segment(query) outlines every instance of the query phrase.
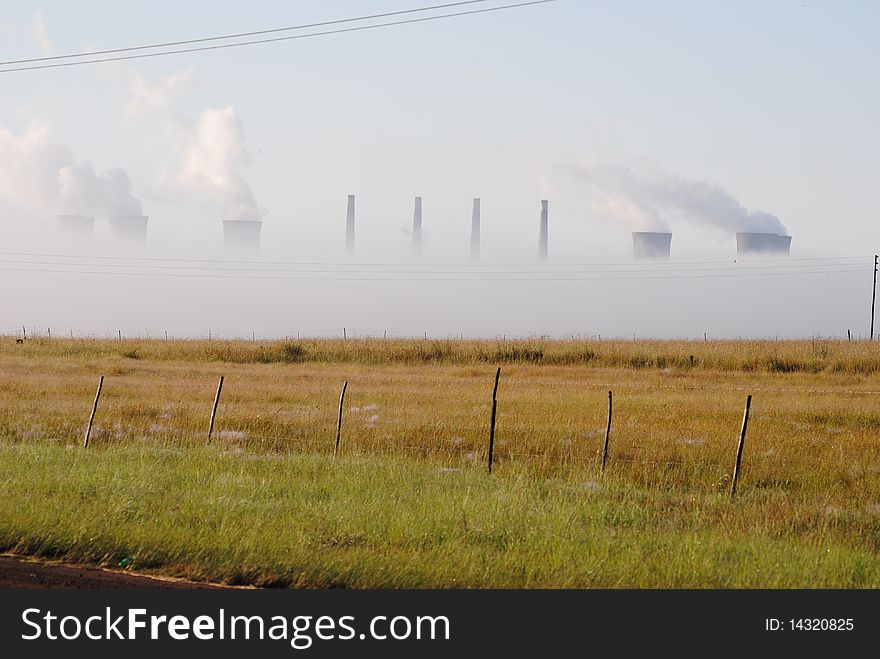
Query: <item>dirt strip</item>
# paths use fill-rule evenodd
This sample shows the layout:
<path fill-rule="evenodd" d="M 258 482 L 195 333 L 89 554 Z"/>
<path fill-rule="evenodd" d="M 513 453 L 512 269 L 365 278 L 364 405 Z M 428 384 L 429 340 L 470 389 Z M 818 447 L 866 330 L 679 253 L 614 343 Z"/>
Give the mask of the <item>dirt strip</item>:
<path fill-rule="evenodd" d="M 14 556 L 0 556 L 0 589 L 168 589 L 213 589 L 224 588 L 221 585 L 150 576 L 91 567 L 84 567 L 42 562 Z"/>

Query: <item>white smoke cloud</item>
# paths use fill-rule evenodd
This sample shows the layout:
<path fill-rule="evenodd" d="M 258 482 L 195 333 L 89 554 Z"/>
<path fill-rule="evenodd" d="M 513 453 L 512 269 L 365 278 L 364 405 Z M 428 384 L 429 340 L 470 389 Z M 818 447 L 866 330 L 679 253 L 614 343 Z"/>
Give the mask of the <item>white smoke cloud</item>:
<path fill-rule="evenodd" d="M 227 107 L 206 110 L 198 120 L 193 137 L 186 150 L 184 163 L 176 182 L 184 190 L 197 197 L 201 205 L 217 216 L 226 219 L 260 220 L 267 212 L 258 205 L 250 187 L 236 171 L 251 160 L 246 147 L 243 121 L 232 106 Z"/>
<path fill-rule="evenodd" d="M 141 202 L 131 195 L 132 186 L 127 173 L 118 167 L 101 176 L 97 175 L 92 164 L 87 162 L 68 165 L 60 169 L 57 176 L 60 208 L 69 209 L 81 209 L 80 212 L 88 215 L 105 216 L 121 214 L 126 215 L 141 215 L 143 211 Z"/>
<path fill-rule="evenodd" d="M 167 76 L 156 83 L 152 83 L 139 73 L 133 73 L 129 88 L 130 96 L 125 108 L 129 115 L 136 118 L 141 118 L 150 114 L 161 114 L 168 113 L 171 108 L 171 102 L 175 93 L 182 88 L 193 86 L 200 83 L 193 69 L 187 68 Z"/>
<path fill-rule="evenodd" d="M 118 214 L 142 214 L 142 203 L 132 195 L 132 186 L 126 172 L 121 169 L 114 169 L 100 176 L 90 162 L 76 162 L 70 149 L 54 138 L 48 124 L 33 124 L 18 135 L 0 126 L 0 200 L 6 205 L 25 212 L 46 214 L 63 213 L 102 216 Z"/>
<path fill-rule="evenodd" d="M 706 182 L 691 180 L 657 171 L 647 173 L 616 165 L 591 163 L 578 166 L 574 171 L 576 180 L 585 190 L 591 210 L 598 214 L 624 223 L 634 231 L 670 231 L 670 219 L 680 219 L 729 232 L 763 232 L 784 234 L 788 232 L 778 217 L 767 212 L 750 210 L 718 186 Z"/>
<path fill-rule="evenodd" d="M 132 116 L 139 118 L 154 117 L 160 122 L 162 133 L 169 141 L 168 147 L 172 154 L 163 162 L 153 193 L 157 200 L 168 203 L 194 205 L 209 217 L 216 219 L 261 220 L 267 211 L 259 205 L 249 185 L 239 172 L 250 162 L 243 120 L 233 106 L 206 109 L 194 120 L 174 114 L 174 96 L 177 91 L 197 81 L 191 70 L 183 70 L 151 83 L 138 75 L 132 81 L 127 111 Z"/>
<path fill-rule="evenodd" d="M 48 33 L 41 8 L 36 8 L 32 24 L 32 34 L 43 56 L 49 57 L 54 55 L 54 48 Z"/>

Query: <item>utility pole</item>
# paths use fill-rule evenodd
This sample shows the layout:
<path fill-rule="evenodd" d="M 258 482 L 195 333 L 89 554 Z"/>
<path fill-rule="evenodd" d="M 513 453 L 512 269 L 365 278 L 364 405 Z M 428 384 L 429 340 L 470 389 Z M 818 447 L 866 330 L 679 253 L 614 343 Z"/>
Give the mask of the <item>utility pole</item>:
<path fill-rule="evenodd" d="M 876 298 L 877 279 L 878 269 L 878 259 L 880 259 L 880 255 L 875 255 L 874 264 L 873 287 L 871 318 L 871 324 L 870 337 L 872 341 L 874 337 L 874 322 Z"/>

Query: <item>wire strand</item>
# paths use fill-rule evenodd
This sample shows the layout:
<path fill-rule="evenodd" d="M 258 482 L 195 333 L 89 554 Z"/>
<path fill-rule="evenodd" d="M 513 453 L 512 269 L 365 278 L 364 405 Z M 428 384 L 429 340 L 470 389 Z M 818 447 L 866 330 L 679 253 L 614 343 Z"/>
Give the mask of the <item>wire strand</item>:
<path fill-rule="evenodd" d="M 433 11 L 465 5 L 486 3 L 490 0 L 466 0 L 462 1 L 389 12 L 283 27 L 176 41 L 164 42 L 134 46 L 34 58 L 0 61 L 0 66 L 5 66 L 79 58 L 84 58 L 117 53 L 164 48 L 201 43 L 250 37 L 268 34 L 308 29 L 333 25 L 379 19 L 402 15 Z"/>
<path fill-rule="evenodd" d="M 102 63 L 143 59 L 172 55 L 226 49 L 245 46 L 258 45 L 316 37 L 351 33 L 390 27 L 415 24 L 513 9 L 556 2 L 558 0 L 532 0 L 528 2 L 522 2 L 481 9 L 457 12 L 425 17 L 330 30 L 241 42 L 162 51 L 158 52 L 91 59 L 0 69 L 0 74 L 7 73 L 78 66 Z"/>

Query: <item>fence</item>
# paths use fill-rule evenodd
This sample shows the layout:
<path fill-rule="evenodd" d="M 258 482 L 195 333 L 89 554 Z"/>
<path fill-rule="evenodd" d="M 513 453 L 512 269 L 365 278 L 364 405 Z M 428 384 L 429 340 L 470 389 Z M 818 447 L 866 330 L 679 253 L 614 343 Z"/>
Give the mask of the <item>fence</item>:
<path fill-rule="evenodd" d="M 489 475 L 493 470 L 493 465 L 498 459 L 496 444 L 496 428 L 499 387 L 501 383 L 501 367 L 496 370 L 494 385 L 491 389 L 491 400 L 486 449 L 484 453 L 465 448 L 437 446 L 394 445 L 391 450 L 396 453 L 427 456 L 432 455 L 443 455 L 455 457 L 464 462 L 474 463 L 484 459 Z M 595 457 L 600 466 L 599 472 L 602 477 L 617 464 L 632 464 L 655 468 L 691 468 L 698 466 L 709 468 L 719 468 L 718 460 L 695 459 L 652 459 L 631 455 L 615 455 L 612 437 L 612 428 L 614 419 L 613 400 L 613 391 L 608 391 L 608 409 L 607 422 L 602 449 Z M 742 423 L 738 436 L 734 435 L 735 428 L 731 428 L 731 437 L 739 440 L 731 443 L 731 457 L 732 475 L 729 480 L 729 496 L 734 499 L 744 467 L 743 458 L 752 399 L 751 393 L 746 399 Z M 337 457 L 346 445 L 345 408 L 346 394 L 349 389 L 349 380 L 343 383 L 339 399 L 335 430 L 335 441 L 325 446 L 317 442 L 299 442 L 299 448 L 318 452 L 329 451 L 331 446 L 333 455 Z M 543 460 L 584 462 L 573 460 L 573 452 L 560 456 L 558 451 L 523 451 L 505 450 L 502 455 L 506 459 Z M 218 412 L 222 413 L 222 396 L 225 377 L 220 376 L 207 419 L 204 442 L 209 445 L 214 438 Z M 99 380 L 95 397 L 88 419 L 83 446 L 88 447 L 95 417 L 99 412 L 99 406 L 105 380 L 103 374 Z M 248 438 L 276 441 L 284 438 L 265 436 L 248 432 Z M 182 384 L 186 387 L 196 386 L 203 389 L 204 385 Z"/>

